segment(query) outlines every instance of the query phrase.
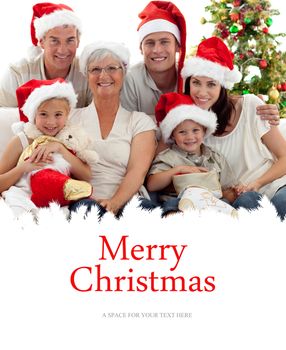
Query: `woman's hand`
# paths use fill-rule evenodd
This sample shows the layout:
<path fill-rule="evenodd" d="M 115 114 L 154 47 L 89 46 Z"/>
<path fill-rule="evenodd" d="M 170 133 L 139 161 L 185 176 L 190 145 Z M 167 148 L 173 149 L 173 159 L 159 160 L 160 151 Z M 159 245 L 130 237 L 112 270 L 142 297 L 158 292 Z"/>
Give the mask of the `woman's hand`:
<path fill-rule="evenodd" d="M 234 191 L 235 191 L 237 196 L 239 196 L 243 193 L 246 192 L 246 185 L 244 184 L 238 184 L 240 185 L 233 186 Z"/>
<path fill-rule="evenodd" d="M 280 120 L 279 111 L 276 105 L 274 104 L 263 104 L 265 105 L 260 105 L 256 107 L 257 114 L 261 117 L 262 120 L 266 120 L 268 121 L 270 125 L 278 125 L 280 124 Z"/>
<path fill-rule="evenodd" d="M 257 191 L 261 188 L 261 184 L 257 181 L 253 181 L 248 184 L 241 184 L 234 186 L 235 192 L 236 190 L 237 196 L 238 196 L 245 192 L 254 191 L 259 192 Z"/>

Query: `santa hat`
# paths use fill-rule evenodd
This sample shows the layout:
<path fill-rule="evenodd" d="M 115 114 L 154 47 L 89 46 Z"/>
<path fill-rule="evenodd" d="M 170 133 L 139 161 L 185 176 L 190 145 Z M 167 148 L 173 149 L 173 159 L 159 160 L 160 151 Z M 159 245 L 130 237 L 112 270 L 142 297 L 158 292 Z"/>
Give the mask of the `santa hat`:
<path fill-rule="evenodd" d="M 173 131 L 179 124 L 186 120 L 191 120 L 205 127 L 206 129 L 205 138 L 212 134 L 216 130 L 217 124 L 217 118 L 215 113 L 205 110 L 201 109 L 200 107 L 196 106 L 190 96 L 172 92 L 161 95 L 159 100 L 155 108 L 155 114 L 157 122 L 160 127 L 162 135 L 163 141 L 166 143 L 172 143 L 172 140 L 170 138 Z"/>
<path fill-rule="evenodd" d="M 124 44 L 115 42 L 103 41 L 97 41 L 95 42 L 90 44 L 84 47 L 79 59 L 80 71 L 85 75 L 86 75 L 87 69 L 87 64 L 90 57 L 96 50 L 106 49 L 107 50 L 119 57 L 127 71 L 129 65 L 130 53 L 128 49 Z"/>
<path fill-rule="evenodd" d="M 65 82 L 61 77 L 57 79 L 49 80 L 37 80 L 33 79 L 29 81 L 21 86 L 16 90 L 16 94 L 18 102 L 18 106 L 20 115 L 20 120 L 23 122 L 27 122 L 34 123 L 35 114 L 38 108 L 43 102 L 52 98 L 65 98 L 69 101 L 70 108 L 74 108 L 76 106 L 77 98 L 72 85 L 73 84 Z"/>
<path fill-rule="evenodd" d="M 39 3 L 33 6 L 33 15 L 31 23 L 31 39 L 34 46 L 34 50 L 33 48 L 29 50 L 29 55 L 34 57 L 42 51 L 39 46 L 40 39 L 42 39 L 47 31 L 54 28 L 58 26 L 67 25 L 72 25 L 76 27 L 81 34 L 82 28 L 81 21 L 74 13 L 72 9 L 68 6 L 63 4 L 43 3 Z"/>
<path fill-rule="evenodd" d="M 152 33 L 159 32 L 168 32 L 173 34 L 177 40 L 180 45 L 179 59 L 178 64 L 178 92 L 182 92 L 182 88 L 183 84 L 180 73 L 183 66 L 184 61 L 186 52 L 186 25 L 184 17 L 180 11 L 172 2 L 164 1 L 151 1 L 145 8 L 138 16 L 142 20 L 138 27 L 138 31 L 140 43 L 148 35 Z"/>
<path fill-rule="evenodd" d="M 211 38 L 203 40 L 198 47 L 196 56 L 190 58 L 186 60 L 184 67 L 182 70 L 182 77 L 185 79 L 191 76 L 204 76 L 212 78 L 218 81 L 223 86 L 228 89 L 232 89 L 233 85 L 241 80 L 242 75 L 233 64 L 234 55 L 227 47 L 221 39 L 216 37 L 211 37 Z"/>

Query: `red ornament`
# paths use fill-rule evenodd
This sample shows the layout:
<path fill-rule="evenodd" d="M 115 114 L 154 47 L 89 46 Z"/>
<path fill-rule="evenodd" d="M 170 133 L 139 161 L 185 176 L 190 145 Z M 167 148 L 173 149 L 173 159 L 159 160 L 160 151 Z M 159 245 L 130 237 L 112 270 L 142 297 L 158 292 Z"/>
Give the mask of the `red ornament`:
<path fill-rule="evenodd" d="M 240 5 L 240 0 L 234 0 L 233 3 L 234 8 L 235 7 L 239 7 Z"/>
<path fill-rule="evenodd" d="M 227 26 L 223 23 L 221 22 L 217 24 L 216 27 L 220 30 L 224 30 L 226 27 Z"/>
<path fill-rule="evenodd" d="M 222 38 L 225 39 L 230 35 L 228 34 L 230 34 L 228 30 L 222 30 L 221 35 Z"/>
<path fill-rule="evenodd" d="M 253 57 L 254 56 L 254 52 L 252 50 L 248 50 L 247 53 L 248 57 Z"/>
<path fill-rule="evenodd" d="M 230 18 L 233 22 L 237 22 L 239 19 L 239 14 L 235 12 L 230 14 Z"/>
<path fill-rule="evenodd" d="M 285 82 L 281 84 L 281 89 L 282 91 L 286 91 L 286 82 Z"/>
<path fill-rule="evenodd" d="M 245 56 L 244 54 L 240 54 L 239 56 L 240 60 L 243 60 Z"/>
<path fill-rule="evenodd" d="M 277 84 L 277 90 L 281 91 L 282 89 L 282 84 Z"/>
<path fill-rule="evenodd" d="M 259 66 L 261 69 L 265 69 L 267 66 L 268 65 L 266 60 L 263 59 L 259 61 Z"/>
<path fill-rule="evenodd" d="M 268 34 L 269 30 L 267 27 L 265 27 L 262 29 L 263 33 Z"/>

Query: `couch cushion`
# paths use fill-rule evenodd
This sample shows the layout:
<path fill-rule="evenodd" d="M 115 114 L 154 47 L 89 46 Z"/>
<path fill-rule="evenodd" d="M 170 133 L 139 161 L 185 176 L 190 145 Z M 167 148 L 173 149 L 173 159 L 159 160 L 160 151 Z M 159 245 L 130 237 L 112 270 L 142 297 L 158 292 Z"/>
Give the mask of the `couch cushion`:
<path fill-rule="evenodd" d="M 13 133 L 11 127 L 11 125 L 15 122 L 19 121 L 19 115 L 18 108 L 11 108 L 1 107 L 0 110 L 0 158 L 11 137 L 12 139 Z"/>

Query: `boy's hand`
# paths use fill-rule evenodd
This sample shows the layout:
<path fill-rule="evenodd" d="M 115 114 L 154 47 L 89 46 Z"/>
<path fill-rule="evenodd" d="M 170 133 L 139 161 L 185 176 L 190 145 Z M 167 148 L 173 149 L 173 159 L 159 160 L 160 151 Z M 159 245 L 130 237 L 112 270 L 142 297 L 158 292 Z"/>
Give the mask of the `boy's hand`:
<path fill-rule="evenodd" d="M 208 172 L 208 169 L 204 167 L 200 167 L 192 166 L 184 165 L 186 166 L 177 166 L 176 169 L 176 173 L 186 174 L 189 173 L 195 173 Z"/>
<path fill-rule="evenodd" d="M 236 192 L 234 188 L 228 188 L 223 190 L 222 189 L 223 197 L 224 198 L 231 204 L 235 201 L 237 197 L 238 197 Z"/>

